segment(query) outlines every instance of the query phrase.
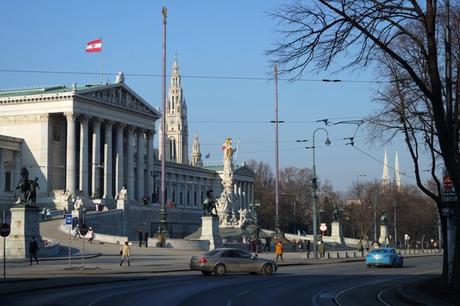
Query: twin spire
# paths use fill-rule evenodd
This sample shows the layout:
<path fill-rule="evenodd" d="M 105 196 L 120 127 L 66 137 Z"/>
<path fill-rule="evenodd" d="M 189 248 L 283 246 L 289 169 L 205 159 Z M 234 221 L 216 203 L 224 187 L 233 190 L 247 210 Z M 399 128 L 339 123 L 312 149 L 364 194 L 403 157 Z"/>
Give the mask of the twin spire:
<path fill-rule="evenodd" d="M 390 185 L 389 169 L 387 155 L 387 151 L 385 148 L 384 155 L 384 161 L 382 179 L 382 186 L 385 187 L 389 187 Z M 394 175 L 394 179 L 393 183 L 398 189 L 398 191 L 401 187 L 400 167 L 399 164 L 398 152 L 396 150 L 395 158 Z"/>

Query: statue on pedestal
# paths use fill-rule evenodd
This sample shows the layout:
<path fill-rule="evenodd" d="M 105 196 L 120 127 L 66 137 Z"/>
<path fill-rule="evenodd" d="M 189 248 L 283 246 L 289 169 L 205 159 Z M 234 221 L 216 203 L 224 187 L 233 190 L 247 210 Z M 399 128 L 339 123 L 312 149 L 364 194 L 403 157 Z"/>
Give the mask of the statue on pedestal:
<path fill-rule="evenodd" d="M 127 200 L 127 190 L 125 186 L 124 185 L 120 191 L 119 190 L 118 196 L 118 200 Z"/>
<path fill-rule="evenodd" d="M 343 210 L 336 205 L 334 205 L 333 216 L 333 222 L 340 222 L 342 217 L 343 211 Z"/>
<path fill-rule="evenodd" d="M 382 215 L 380 220 L 380 224 L 383 225 L 387 225 L 389 221 L 389 217 L 385 210 L 383 210 Z"/>
<path fill-rule="evenodd" d="M 216 199 L 213 195 L 213 190 L 208 190 L 206 193 L 206 199 L 203 203 L 203 214 L 206 215 L 217 216 Z M 213 212 L 214 209 L 214 214 Z"/>
<path fill-rule="evenodd" d="M 16 204 L 26 203 L 35 206 L 36 202 L 37 188 L 39 189 L 38 179 L 37 177 L 33 180 L 29 180 L 29 174 L 27 168 L 23 167 L 22 168 L 20 173 L 21 177 L 21 178 L 18 183 L 18 185 L 15 190 L 15 191 L 19 189 L 22 194 L 23 194 L 22 198 L 18 197 Z"/>

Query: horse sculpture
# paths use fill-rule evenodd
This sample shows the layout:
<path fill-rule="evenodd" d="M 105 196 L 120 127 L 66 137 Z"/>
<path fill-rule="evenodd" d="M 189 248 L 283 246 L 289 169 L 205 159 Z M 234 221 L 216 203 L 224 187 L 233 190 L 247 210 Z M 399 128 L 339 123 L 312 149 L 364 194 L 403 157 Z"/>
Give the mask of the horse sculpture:
<path fill-rule="evenodd" d="M 34 205 L 36 204 L 36 200 L 37 188 L 39 189 L 38 178 L 35 178 L 35 180 L 29 180 L 29 175 L 28 170 L 24 167 L 23 166 L 20 173 L 21 177 L 21 178 L 18 183 L 18 185 L 15 190 L 19 190 L 22 194 L 22 198 L 18 196 L 18 202 L 16 203 L 24 203 Z"/>
<path fill-rule="evenodd" d="M 206 199 L 203 203 L 203 209 L 204 215 L 206 215 L 217 216 L 216 199 L 213 195 L 213 190 L 208 190 L 206 193 Z M 213 209 L 214 211 L 216 213 L 213 213 Z"/>

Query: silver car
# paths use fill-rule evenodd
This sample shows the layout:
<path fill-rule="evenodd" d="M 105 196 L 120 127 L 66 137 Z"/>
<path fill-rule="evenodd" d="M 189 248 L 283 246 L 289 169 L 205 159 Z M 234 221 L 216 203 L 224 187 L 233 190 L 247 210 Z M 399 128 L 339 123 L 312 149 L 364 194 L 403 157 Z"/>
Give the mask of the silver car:
<path fill-rule="evenodd" d="M 265 275 L 270 275 L 275 271 L 277 271 L 277 264 L 271 260 L 258 258 L 257 256 L 243 250 L 234 248 L 217 248 L 206 253 L 200 256 L 194 256 L 191 258 L 190 265 L 191 270 L 201 271 L 205 275 L 209 275 L 213 273 L 220 276 L 226 273 L 230 273 L 237 272 L 237 273 L 246 272 L 253 274 L 262 273 Z"/>

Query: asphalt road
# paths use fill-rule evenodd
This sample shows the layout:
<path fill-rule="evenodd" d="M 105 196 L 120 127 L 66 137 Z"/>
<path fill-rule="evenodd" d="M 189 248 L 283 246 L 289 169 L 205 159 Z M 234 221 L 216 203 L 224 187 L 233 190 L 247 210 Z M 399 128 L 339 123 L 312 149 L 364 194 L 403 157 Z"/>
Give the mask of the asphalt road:
<path fill-rule="evenodd" d="M 440 273 L 442 257 L 438 256 L 406 258 L 404 268 L 366 268 L 363 262 L 354 262 L 319 265 L 291 266 L 282 266 L 273 276 L 239 274 L 219 276 L 204 276 L 196 272 L 180 272 L 151 275 L 145 274 L 141 276 L 128 279 L 115 276 L 102 284 L 80 285 L 13 294 L 0 297 L 0 305 L 37 306 L 41 305 L 54 306 L 61 305 L 86 306 L 116 305 L 169 305 L 220 305 L 225 306 L 248 305 L 254 306 L 285 305 L 405 305 L 394 295 L 394 288 L 402 284 Z"/>

